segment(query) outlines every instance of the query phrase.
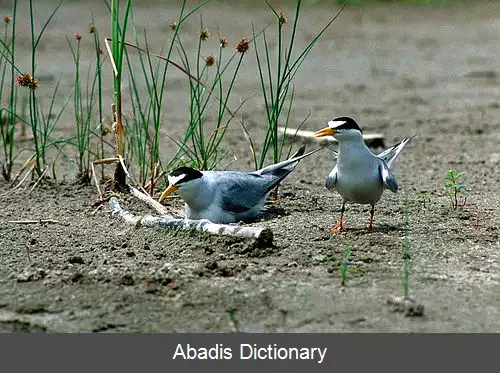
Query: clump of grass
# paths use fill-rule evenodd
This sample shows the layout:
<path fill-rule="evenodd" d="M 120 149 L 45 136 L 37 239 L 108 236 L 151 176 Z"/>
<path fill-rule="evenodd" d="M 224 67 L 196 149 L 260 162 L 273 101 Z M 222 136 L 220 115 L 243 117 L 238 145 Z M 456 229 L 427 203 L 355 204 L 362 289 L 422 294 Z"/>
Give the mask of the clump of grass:
<path fill-rule="evenodd" d="M 2 164 L 2 176 L 7 181 L 11 181 L 14 158 L 14 138 L 17 119 L 16 115 L 18 98 L 15 82 L 15 73 L 20 73 L 15 64 L 15 48 L 16 30 L 17 8 L 17 1 L 13 2 L 12 16 L 4 16 L 4 30 L 3 39 L 0 40 L 0 72 L 1 76 L 0 87 L 0 101 L 4 102 L 4 89 L 7 84 L 5 80 L 8 73 L 8 68 L 10 68 L 10 91 L 8 95 L 8 106 L 0 108 L 0 134 L 4 156 Z"/>
<path fill-rule="evenodd" d="M 155 115 L 153 111 L 156 106 L 153 105 L 154 97 L 158 95 L 156 91 L 157 87 L 156 82 L 159 81 L 159 61 L 151 77 L 149 75 L 147 66 L 152 64 L 148 46 L 146 32 L 144 32 L 144 38 L 146 41 L 146 49 L 147 63 L 144 59 L 143 53 L 140 50 L 138 56 L 143 78 L 147 88 L 147 95 L 145 99 L 139 92 L 138 83 L 138 78 L 134 70 L 134 66 L 127 48 L 125 54 L 127 62 L 129 89 L 130 96 L 132 103 L 132 113 L 131 117 L 125 117 L 125 127 L 128 134 L 127 138 L 128 160 L 131 163 L 135 163 L 139 171 L 139 181 L 143 187 L 145 186 L 150 177 L 149 172 L 151 169 L 150 165 L 155 163 L 155 152 L 152 147 L 153 147 L 151 123 L 153 123 L 153 128 L 157 128 L 158 123 L 154 122 Z M 132 28 L 137 45 L 139 45 L 139 39 L 137 33 L 133 11 L 131 15 Z"/>
<path fill-rule="evenodd" d="M 93 90 L 90 94 L 90 102 L 88 102 L 89 94 L 87 84 L 87 101 L 84 107 L 83 91 L 81 82 L 80 65 L 80 61 L 81 49 L 80 45 L 82 36 L 78 33 L 73 36 L 77 46 L 74 46 L 69 38 L 66 38 L 72 54 L 75 67 L 75 74 L 73 92 L 73 98 L 74 114 L 76 129 L 76 138 L 78 154 L 78 158 L 77 162 L 79 171 L 78 179 L 85 182 L 90 181 L 90 170 L 91 138 L 92 134 L 90 128 L 91 116 L 92 112 Z M 90 73 L 88 77 L 90 78 Z"/>
<path fill-rule="evenodd" d="M 129 47 L 134 47 L 138 52 L 138 64 L 141 72 L 140 77 L 136 74 L 133 61 L 126 48 L 124 51 L 127 62 L 129 83 L 133 114 L 130 118 L 124 118 L 127 131 L 131 134 L 127 138 L 129 161 L 135 162 L 139 172 L 139 179 L 141 184 L 147 188 L 152 195 L 156 182 L 161 175 L 160 171 L 162 167 L 160 160 L 160 131 L 163 120 L 164 106 L 164 95 L 168 69 L 171 64 L 191 79 L 199 83 L 197 78 L 180 65 L 171 60 L 171 56 L 174 50 L 174 46 L 179 43 L 179 32 L 182 24 L 210 0 L 205 1 L 188 11 L 184 0 L 181 5 L 177 21 L 171 23 L 170 27 L 174 34 L 166 46 L 166 52 L 165 56 L 151 53 L 146 32 L 144 32 L 144 48 L 139 47 L 140 42 L 136 28 L 133 14 L 131 11 L 131 19 L 136 45 L 126 43 Z M 187 139 L 178 143 L 179 147 L 177 152 L 163 169 L 179 163 L 181 157 L 187 153 L 185 143 Z M 140 93 L 138 86 L 138 79 L 143 79 L 147 89 L 146 95 Z M 153 57 L 158 59 L 157 63 L 153 61 Z"/>
<path fill-rule="evenodd" d="M 142 73 L 139 77 L 134 69 L 133 61 L 126 49 L 125 56 L 127 60 L 129 83 L 133 114 L 131 118 L 125 118 L 126 127 L 130 134 L 127 138 L 127 143 L 130 156 L 129 160 L 135 162 L 139 172 L 139 179 L 141 184 L 148 187 L 150 194 L 154 192 L 154 187 L 159 175 L 160 165 L 160 131 L 163 120 L 164 106 L 164 95 L 169 65 L 173 65 L 192 79 L 197 79 L 181 66 L 171 60 L 171 56 L 178 41 L 178 34 L 183 23 L 208 2 L 208 0 L 188 11 L 186 7 L 186 1 L 182 2 L 177 21 L 170 24 L 174 35 L 166 45 L 166 56 L 151 53 L 146 32 L 144 32 L 144 39 L 145 48 L 137 47 L 140 43 L 134 20 L 133 13 L 131 13 L 132 26 L 136 42 L 135 49 L 139 51 L 138 56 L 138 64 Z M 143 80 L 147 88 L 145 98 L 138 90 L 138 79 Z M 183 146 L 178 151 L 167 166 L 176 163 L 183 152 Z M 159 59 L 155 64 L 152 57 Z"/>
<path fill-rule="evenodd" d="M 59 85 L 57 85 L 52 95 L 49 113 L 45 115 L 41 107 L 41 103 L 38 98 L 37 91 L 39 83 L 36 78 L 37 52 L 39 44 L 46 29 L 62 4 L 61 0 L 53 10 L 46 21 L 42 25 L 38 34 L 35 29 L 35 17 L 33 0 L 29 1 L 30 38 L 31 48 L 30 68 L 31 72 L 24 72 L 17 66 L 16 51 L 16 40 L 17 0 L 14 0 L 12 16 L 3 17 L 6 26 L 4 37 L 0 44 L 0 54 L 2 58 L 0 63 L 1 85 L 0 99 L 2 98 L 5 79 L 7 73 L 6 64 L 10 65 L 10 89 L 8 106 L 0 110 L 0 117 L 4 123 L 0 128 L 4 154 L 4 161 L 2 165 L 2 174 L 5 180 L 10 180 L 12 176 L 12 170 L 15 157 L 14 150 L 14 138 L 16 125 L 19 121 L 23 125 L 21 135 L 25 136 L 24 125 L 30 126 L 33 138 L 34 152 L 25 163 L 21 172 L 31 165 L 39 177 L 43 176 L 49 167 L 46 154 L 48 148 L 57 144 L 49 138 L 60 116 L 53 113 L 55 99 Z M 18 100 L 22 100 L 21 114 L 24 114 L 24 95 L 18 92 L 16 85 L 28 89 L 28 99 L 29 115 L 18 115 Z M 7 25 L 12 24 L 12 29 L 9 42 L 8 38 Z M 63 112 L 66 105 L 62 105 L 59 115 Z"/>
<path fill-rule="evenodd" d="M 179 34 L 176 35 L 176 40 L 183 67 L 190 76 L 189 83 L 189 102 L 190 108 L 188 126 L 183 140 L 178 143 L 180 149 L 184 152 L 191 162 L 191 166 L 200 169 L 209 170 L 215 168 L 224 158 L 228 152 L 220 149 L 222 141 L 237 111 L 231 112 L 228 108 L 228 102 L 244 57 L 248 51 L 250 42 L 246 39 L 242 39 L 236 44 L 235 51 L 227 57 L 227 40 L 219 38 L 216 42 L 218 43 L 218 52 L 216 56 L 210 53 L 205 54 L 203 46 L 208 42 L 211 34 L 201 23 L 196 53 L 196 62 L 192 64 L 189 59 Z M 207 113 L 215 103 L 216 116 L 212 127 L 207 127 Z M 227 85 L 224 79 L 226 74 L 230 74 Z"/>
<path fill-rule="evenodd" d="M 95 51 L 95 65 L 91 63 L 87 71 L 85 87 L 82 78 L 83 75 L 80 70 L 81 62 L 81 45 L 82 35 L 78 33 L 75 34 L 73 43 L 67 36 L 67 41 L 71 51 L 75 68 L 75 73 L 73 91 L 73 103 L 76 133 L 76 145 L 78 156 L 77 162 L 78 170 L 78 180 L 82 182 L 89 183 L 91 178 L 91 166 L 93 161 L 98 155 L 102 160 L 104 157 L 104 140 L 105 132 L 103 126 L 102 83 L 102 73 L 103 53 L 100 42 L 99 34 L 94 24 L 94 17 L 92 13 L 92 22 L 89 28 L 89 33 L 93 40 Z M 97 103 L 97 119 L 98 125 L 94 125 L 95 107 Z M 98 145 L 92 142 L 94 136 L 100 138 L 100 142 Z"/>
<path fill-rule="evenodd" d="M 93 39 L 95 50 L 95 66 L 92 71 L 93 64 L 91 63 L 87 72 L 85 87 L 82 83 L 82 74 L 80 70 L 81 54 L 81 34 L 75 34 L 73 43 L 67 36 L 67 41 L 71 51 L 75 68 L 75 74 L 73 92 L 73 104 L 76 129 L 76 146 L 78 154 L 77 164 L 78 166 L 78 180 L 86 183 L 90 182 L 91 164 L 98 154 L 102 160 L 104 157 L 104 139 L 105 134 L 103 130 L 102 83 L 102 74 L 103 52 L 100 46 L 99 34 L 96 28 L 93 24 L 94 18 L 92 14 L 92 25 L 89 29 L 89 34 L 91 34 Z M 95 105 L 97 104 L 98 125 L 94 126 Z M 96 135 L 100 140 L 99 148 L 91 141 Z"/>
<path fill-rule="evenodd" d="M 69 141 L 65 139 L 52 140 L 51 135 L 56 125 L 67 105 L 69 98 L 60 107 L 59 112 L 55 112 L 55 102 L 59 86 L 59 82 L 56 86 L 51 96 L 51 101 L 47 114 L 42 108 L 42 102 L 39 100 L 37 92 L 39 87 L 39 83 L 35 75 L 35 70 L 37 63 L 37 49 L 46 29 L 62 4 L 62 0 L 58 4 L 52 11 L 48 18 L 43 24 L 38 35 L 35 29 L 33 0 L 30 0 L 29 6 L 31 53 L 31 73 L 21 73 L 20 69 L 14 64 L 15 54 L 14 52 L 15 48 L 14 36 L 11 48 L 11 66 L 16 70 L 17 74 L 15 81 L 19 86 L 27 89 L 29 93 L 28 99 L 29 115 L 25 118 L 18 115 L 17 108 L 16 99 L 10 101 L 10 106 L 8 110 L 11 117 L 15 117 L 15 120 L 10 122 L 14 127 L 16 119 L 31 127 L 34 146 L 33 153 L 24 164 L 16 179 L 31 165 L 30 171 L 27 175 L 33 171 L 32 176 L 39 175 L 35 187 L 40 180 L 44 179 L 49 166 L 47 156 L 47 152 L 52 146 L 59 150 L 59 155 L 62 150 L 57 144 Z M 17 98 L 15 91 L 11 89 L 11 97 Z M 15 0 L 13 8 L 17 9 L 17 3 Z M 21 109 L 24 114 L 24 104 Z"/>
<path fill-rule="evenodd" d="M 274 64 L 272 60 L 271 51 L 273 47 L 268 42 L 266 30 L 264 29 L 261 34 L 264 52 L 262 57 L 256 42 L 255 51 L 256 59 L 259 73 L 259 77 L 268 123 L 266 135 L 259 158 L 254 150 L 254 164 L 256 169 L 264 167 L 268 153 L 272 148 L 274 164 L 281 160 L 285 144 L 285 136 L 279 141 L 277 128 L 281 125 L 286 128 L 290 122 L 294 96 L 293 80 L 311 49 L 339 15 L 344 8 L 345 4 L 339 11 L 313 38 L 300 53 L 295 55 L 297 31 L 302 4 L 301 0 L 296 1 L 295 13 L 293 22 L 288 26 L 288 20 L 283 12 L 279 12 L 266 0 L 267 5 L 275 17 L 277 28 L 277 54 Z M 285 27 L 290 28 L 288 41 L 285 41 Z M 257 41 L 257 36 L 254 29 L 253 36 Z M 287 155 L 290 156 L 291 146 Z"/>
<path fill-rule="evenodd" d="M 133 24 L 132 1 L 111 0 L 109 5 L 111 32 L 109 52 L 114 75 L 115 157 L 108 160 L 116 162 L 114 178 L 116 190 L 124 186 L 126 173 L 120 160 L 129 154 L 136 157 L 142 186 L 148 183 L 152 194 L 160 170 L 185 162 L 200 169 L 214 169 L 229 152 L 221 148 L 222 141 L 239 107 L 233 112 L 227 108 L 241 64 L 253 40 L 241 39 L 231 54 L 226 38 L 217 38 L 218 48 L 214 54 L 208 47 L 213 38 L 201 23 L 195 62 L 191 61 L 183 45 L 179 30 L 183 22 L 210 0 L 205 1 L 189 12 L 185 11 L 186 1 L 182 2 L 179 18 L 170 25 L 175 34 L 168 43 L 164 66 L 153 64 L 146 33 L 144 37 L 146 49 L 139 53 L 141 67 L 147 86 L 146 101 L 138 92 L 137 77 L 128 57 L 125 38 L 131 18 Z M 61 105 L 56 105 L 59 82 L 53 91 L 48 111 L 42 110 L 36 67 L 40 42 L 47 27 L 52 21 L 63 1 L 59 2 L 39 30 L 35 29 L 33 0 L 28 1 L 31 30 L 31 69 L 18 69 L 15 58 L 15 31 L 17 0 L 14 1 L 12 18 L 5 18 L 4 40 L 0 44 L 0 100 L 3 96 L 4 80 L 11 65 L 11 87 L 8 107 L 0 109 L 1 135 L 4 154 L 2 172 L 4 179 L 10 179 L 15 156 L 13 142 L 16 122 L 22 121 L 32 129 L 34 150 L 25 165 L 31 165 L 40 178 L 48 168 L 47 150 L 53 146 L 57 151 L 56 159 L 62 154 L 68 156 L 61 150 L 67 143 L 76 147 L 79 179 L 89 181 L 93 157 L 105 158 L 102 99 L 102 65 L 103 59 L 100 39 L 92 21 L 89 33 L 93 35 L 96 54 L 95 71 L 90 66 L 86 79 L 81 69 L 81 35 L 75 35 L 74 40 L 68 39 L 75 66 L 74 86 L 72 94 L 76 136 L 53 140 L 52 134 L 71 97 Z M 298 0 L 289 40 L 285 42 L 285 26 L 288 22 L 284 13 L 279 13 L 267 2 L 277 18 L 280 43 L 275 72 L 271 64 L 270 49 L 264 32 L 265 61 L 261 65 L 260 53 L 256 51 L 269 126 L 260 160 L 254 151 L 255 168 L 263 167 L 267 152 L 272 148 L 275 162 L 280 160 L 284 151 L 285 140 L 278 141 L 277 128 L 282 118 L 286 127 L 290 121 L 294 92 L 292 80 L 311 48 L 338 15 L 327 24 L 300 53 L 295 54 L 295 40 L 301 4 Z M 173 51 L 178 51 L 182 64 L 176 66 L 189 77 L 189 120 L 184 138 L 177 141 L 178 151 L 165 168 L 160 164 L 160 135 L 167 68 L 173 62 L 169 59 Z M 128 63 L 133 116 L 128 122 L 124 119 L 122 103 L 122 86 L 124 63 Z M 19 115 L 18 90 L 17 84 L 25 88 L 28 116 Z M 214 124 L 208 127 L 209 113 L 216 112 Z M 99 149 L 93 141 L 95 135 L 101 139 Z M 98 119 L 92 119 L 98 104 Z M 13 28 L 8 42 L 8 27 Z M 53 160 L 53 177 L 55 178 L 55 160 Z M 267 92 L 267 83 L 272 83 Z M 126 132 L 133 136 L 125 136 Z"/>
<path fill-rule="evenodd" d="M 58 110 L 56 110 L 56 97 L 58 93 L 60 82 L 60 80 L 56 85 L 52 95 L 47 113 L 45 113 L 41 105 L 43 101 L 39 101 L 38 108 L 39 109 L 38 118 L 41 130 L 40 133 L 40 149 L 42 149 L 42 160 L 43 170 L 39 177 L 42 177 L 43 174 L 47 172 L 49 166 L 49 162 L 47 158 L 47 150 L 53 147 L 57 150 L 57 155 L 52 161 L 52 168 L 53 170 L 52 175 L 54 179 L 56 178 L 55 163 L 59 155 L 62 154 L 68 159 L 70 158 L 63 151 L 62 147 L 67 144 L 71 143 L 73 137 L 56 139 L 52 139 L 52 134 L 55 128 L 71 99 L 71 95 L 69 95 L 64 102 L 60 105 Z"/>
<path fill-rule="evenodd" d="M 56 98 L 59 88 L 58 82 L 51 96 L 47 95 L 45 86 L 43 95 L 51 97 L 48 111 L 43 110 L 42 102 L 38 97 L 39 82 L 36 77 L 37 51 L 46 29 L 62 4 L 62 0 L 57 4 L 41 27 L 38 33 L 35 28 L 35 17 L 34 2 L 30 0 L 29 5 L 30 35 L 31 49 L 30 68 L 31 72 L 24 72 L 17 66 L 16 51 L 16 36 L 17 0 L 13 4 L 12 16 L 4 16 L 4 24 L 13 26 L 10 35 L 10 41 L 6 27 L 3 39 L 0 43 L 0 70 L 1 78 L 0 99 L 3 98 L 3 90 L 6 85 L 5 80 L 8 72 L 5 66 L 10 65 L 10 88 L 8 106 L 0 109 L 0 117 L 5 123 L 0 128 L 4 154 L 4 161 L 2 165 L 2 174 L 5 180 L 11 180 L 14 161 L 19 154 L 15 156 L 14 139 L 16 126 L 19 122 L 21 126 L 20 140 L 28 139 L 24 127 L 30 126 L 34 147 L 33 152 L 24 163 L 14 182 L 19 178 L 24 171 L 29 170 L 23 180 L 34 170 L 33 177 L 36 173 L 39 179 L 35 185 L 45 176 L 49 166 L 49 161 L 47 157 L 47 151 L 53 147 L 58 150 L 56 158 L 63 153 L 60 144 L 68 143 L 72 139 L 52 139 L 52 133 L 67 105 L 69 98 L 56 110 Z M 55 176 L 54 160 L 53 167 L 53 176 Z"/>
<path fill-rule="evenodd" d="M 111 57 L 114 73 L 113 77 L 114 91 L 114 107 L 115 109 L 113 114 L 116 120 L 114 124 L 115 138 L 115 158 L 124 157 L 125 145 L 125 134 L 123 121 L 122 100 L 122 77 L 126 34 L 128 21 L 131 8 L 131 0 L 127 0 L 125 4 L 125 10 L 122 16 L 120 9 L 120 0 L 111 0 L 110 11 L 111 32 L 112 36 L 111 43 Z M 115 190 L 120 190 L 126 186 L 126 173 L 121 162 L 117 162 L 114 174 L 114 186 Z"/>
<path fill-rule="evenodd" d="M 49 139 L 52 131 L 57 121 L 51 121 L 50 117 L 44 117 L 37 94 L 38 82 L 36 78 L 37 52 L 39 44 L 46 29 L 62 4 L 63 0 L 61 0 L 53 10 L 46 21 L 42 25 L 40 32 L 36 36 L 35 25 L 35 17 L 33 4 L 33 0 L 29 0 L 31 46 L 31 73 L 29 73 L 18 76 L 18 80 L 19 85 L 29 88 L 29 102 L 30 124 L 32 131 L 35 150 L 35 171 L 40 177 L 48 167 L 46 150 L 49 144 Z M 49 116 L 52 111 L 58 87 L 57 85 L 52 98 Z"/>
<path fill-rule="evenodd" d="M 348 269 L 348 265 L 352 247 L 350 243 L 347 243 L 345 247 L 344 255 L 343 260 L 341 264 L 340 269 L 341 286 L 345 286 L 346 274 L 347 276 Z"/>
<path fill-rule="evenodd" d="M 100 159 L 105 159 L 104 146 L 104 138 L 108 131 L 104 126 L 102 85 L 102 65 L 104 61 L 103 48 L 102 50 L 99 32 L 95 26 L 94 17 L 92 12 L 92 22 L 89 28 L 89 32 L 93 37 L 95 52 L 95 60 L 96 58 L 94 75 L 91 92 L 92 102 L 94 95 L 94 89 L 97 88 L 97 100 L 98 120 L 99 126 L 98 124 L 99 150 Z M 101 172 L 101 178 L 104 179 L 104 170 L 102 167 Z"/>
<path fill-rule="evenodd" d="M 465 171 L 458 172 L 452 169 L 448 171 L 448 175 L 444 177 L 445 183 L 444 187 L 445 191 L 445 194 L 449 196 L 451 200 L 452 207 L 456 210 L 458 207 L 462 207 L 466 205 L 467 196 L 464 198 L 462 203 L 459 203 L 459 196 L 462 192 L 465 187 L 464 181 L 464 177 Z"/>

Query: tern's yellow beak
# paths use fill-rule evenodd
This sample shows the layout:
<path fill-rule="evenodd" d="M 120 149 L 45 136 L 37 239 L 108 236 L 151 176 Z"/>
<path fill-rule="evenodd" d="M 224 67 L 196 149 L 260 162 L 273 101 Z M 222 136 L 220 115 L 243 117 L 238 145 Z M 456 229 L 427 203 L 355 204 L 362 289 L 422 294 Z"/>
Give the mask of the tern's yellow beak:
<path fill-rule="evenodd" d="M 169 195 L 178 189 L 178 187 L 173 185 L 169 185 L 167 189 L 162 193 L 159 199 L 160 202 L 166 198 Z"/>
<path fill-rule="evenodd" d="M 315 137 L 333 136 L 335 134 L 335 130 L 329 127 L 328 127 L 321 129 L 315 132 Z"/>

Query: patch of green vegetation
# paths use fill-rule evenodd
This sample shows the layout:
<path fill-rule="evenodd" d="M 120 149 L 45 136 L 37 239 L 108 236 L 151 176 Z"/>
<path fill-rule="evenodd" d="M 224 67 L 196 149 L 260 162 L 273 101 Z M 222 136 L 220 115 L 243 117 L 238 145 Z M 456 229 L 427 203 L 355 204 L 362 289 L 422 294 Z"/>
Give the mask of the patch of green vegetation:
<path fill-rule="evenodd" d="M 403 294 L 406 299 L 409 295 L 409 283 L 410 261 L 410 244 L 408 236 L 409 218 L 408 206 L 405 206 L 405 218 L 404 216 L 405 221 L 404 226 L 405 224 L 405 232 L 404 237 L 402 254 L 403 264 Z"/>
<path fill-rule="evenodd" d="M 340 271 L 341 285 L 344 286 L 348 268 L 348 264 L 351 252 L 351 244 L 347 243 L 345 247 L 345 250 L 343 259 L 342 263 L 340 267 Z"/>
<path fill-rule="evenodd" d="M 277 35 L 277 45 L 268 42 L 269 31 L 265 28 L 260 32 L 252 30 L 255 47 L 255 53 L 258 70 L 258 74 L 268 123 L 266 136 L 263 142 L 259 156 L 248 131 L 244 128 L 245 133 L 251 147 L 255 169 L 261 168 L 265 165 L 267 154 L 272 151 L 274 164 L 282 159 L 285 147 L 286 135 L 279 139 L 278 128 L 282 127 L 287 128 L 290 121 L 294 101 L 295 91 L 293 80 L 311 50 L 323 34 L 329 28 L 342 12 L 345 5 L 340 8 L 327 24 L 322 27 L 303 48 L 298 50 L 296 38 L 299 33 L 299 20 L 303 5 L 301 0 L 297 0 L 293 20 L 288 20 L 287 15 L 275 8 L 266 0 L 265 2 L 274 16 Z M 261 40 L 263 52 L 259 52 L 259 46 L 257 42 Z M 309 116 L 308 114 L 299 126 L 300 129 Z M 286 157 L 289 157 L 292 149 L 291 144 Z M 276 56 L 271 55 L 276 52 Z"/>
<path fill-rule="evenodd" d="M 464 180 L 465 171 L 458 172 L 452 169 L 448 171 L 448 175 L 444 177 L 445 183 L 444 187 L 446 195 L 450 198 L 452 205 L 453 209 L 458 209 L 458 207 L 463 207 L 466 203 L 467 197 L 466 195 L 461 204 L 459 201 L 459 196 L 463 191 L 465 187 Z"/>
<path fill-rule="evenodd" d="M 12 181 L 15 161 L 23 163 L 15 179 L 25 180 L 29 174 L 41 181 L 48 181 L 47 171 L 52 164 L 52 178 L 56 179 L 56 161 L 61 157 L 72 167 L 76 165 L 79 181 L 99 184 L 107 180 L 102 167 L 99 181 L 95 171 L 97 165 L 114 164 L 113 187 L 119 190 L 130 183 L 153 195 L 163 176 L 175 168 L 185 165 L 204 170 L 218 168 L 228 154 L 223 140 L 231 123 L 246 101 L 240 99 L 238 108 L 228 107 L 236 101 L 233 94 L 243 57 L 250 58 L 249 51 L 254 51 L 259 73 L 257 79 L 260 84 L 268 123 L 261 144 L 255 144 L 244 127 L 244 132 L 252 150 L 255 169 L 263 167 L 270 152 L 275 163 L 291 155 L 293 142 L 285 136 L 280 137 L 278 127 L 287 127 L 292 119 L 295 91 L 293 81 L 314 45 L 339 16 L 345 6 L 337 7 L 327 23 L 314 30 L 311 39 L 299 46 L 299 21 L 305 2 L 297 0 L 290 19 L 266 0 L 262 1 L 274 16 L 273 21 L 261 30 L 251 29 L 249 39 L 241 38 L 235 47 L 230 48 L 226 39 L 218 35 L 213 53 L 211 44 L 216 31 L 205 29 L 201 13 L 198 40 L 193 50 L 187 50 L 184 24 L 198 14 L 211 0 L 192 5 L 185 0 L 181 1 L 177 17 L 170 25 L 169 36 L 158 52 L 150 49 L 147 32 L 136 28 L 133 0 L 112 0 L 107 3 L 109 31 L 97 33 L 92 12 L 88 34 L 78 33 L 67 36 L 74 72 L 72 86 L 64 93 L 57 84 L 54 91 L 48 94 L 43 76 L 37 77 L 37 68 L 40 64 L 38 53 L 48 26 L 53 27 L 59 10 L 65 5 L 62 0 L 55 4 L 45 22 L 35 22 L 40 11 L 33 0 L 29 0 L 27 10 L 17 10 L 18 0 L 13 0 L 12 15 L 4 16 L 4 31 L 0 38 L 0 100 L 6 105 L 0 109 L 1 170 L 4 180 Z M 176 140 L 161 131 L 165 121 L 164 114 L 169 112 L 165 93 L 173 67 L 182 73 L 188 83 L 188 104 L 185 134 Z M 31 50 L 28 66 L 18 66 L 16 43 L 16 22 L 21 15 L 30 21 Z M 104 126 L 103 104 L 107 90 L 102 72 L 112 70 L 113 89 L 112 126 Z M 20 123 L 22 137 L 33 137 L 34 148 L 26 159 L 20 159 L 21 151 L 13 144 Z M 59 120 L 68 107 L 72 108 L 74 133 L 57 137 Z M 171 139 L 175 145 L 170 160 L 161 159 L 161 135 Z M 93 40 L 92 53 L 86 51 L 87 39 Z M 277 36 L 277 45 L 268 41 Z M 104 138 L 112 130 L 114 138 Z M 306 114 L 298 128 L 308 119 Z M 31 133 L 25 134 L 23 129 L 31 129 Z M 62 93 L 64 102 L 57 102 Z"/>
<path fill-rule="evenodd" d="M 417 193 L 416 197 L 419 202 L 422 203 L 423 207 L 426 208 L 430 205 L 431 201 L 430 192 L 424 190 Z"/>

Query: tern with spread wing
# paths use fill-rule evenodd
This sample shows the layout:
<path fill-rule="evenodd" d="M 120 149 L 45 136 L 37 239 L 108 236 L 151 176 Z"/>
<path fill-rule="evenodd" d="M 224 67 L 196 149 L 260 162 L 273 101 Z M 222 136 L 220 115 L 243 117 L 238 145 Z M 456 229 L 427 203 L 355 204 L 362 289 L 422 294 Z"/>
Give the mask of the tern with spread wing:
<path fill-rule="evenodd" d="M 160 202 L 175 190 L 185 202 L 185 214 L 187 219 L 206 219 L 216 223 L 226 224 L 254 219 L 264 210 L 265 202 L 270 192 L 286 177 L 294 170 L 300 160 L 322 149 L 320 148 L 304 154 L 306 146 L 301 146 L 298 151 L 287 160 L 274 164 L 253 172 L 223 171 L 200 171 L 187 167 L 181 167 L 171 172 L 168 177 L 169 185 L 159 198 Z"/>
<path fill-rule="evenodd" d="M 334 136 L 338 143 L 337 164 L 326 178 L 326 188 L 330 190 L 336 190 L 343 199 L 341 211 L 338 225 L 331 228 L 332 231 L 344 231 L 343 218 L 346 203 L 371 204 L 369 230 L 373 231 L 374 206 L 380 199 L 385 188 L 394 193 L 398 191 L 398 184 L 390 169 L 392 164 L 401 151 L 411 138 L 407 138 L 390 148 L 377 155 L 373 154 L 364 142 L 361 129 L 354 119 L 347 117 L 339 117 L 327 123 L 328 127 L 319 130 L 315 133 L 315 137 Z"/>

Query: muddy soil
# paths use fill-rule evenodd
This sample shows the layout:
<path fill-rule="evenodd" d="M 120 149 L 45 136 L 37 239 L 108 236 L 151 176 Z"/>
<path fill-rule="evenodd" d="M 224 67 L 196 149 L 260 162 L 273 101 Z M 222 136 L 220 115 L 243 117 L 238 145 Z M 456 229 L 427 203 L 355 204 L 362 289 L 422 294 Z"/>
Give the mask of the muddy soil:
<path fill-rule="evenodd" d="M 248 240 L 132 227 L 110 216 L 106 205 L 96 211 L 96 188 L 75 183 L 76 165 L 61 160 L 58 183 L 41 183 L 32 192 L 29 180 L 13 191 L 6 182 L 0 182 L 0 331 L 121 332 L 232 332 L 231 313 L 238 319 L 240 332 L 500 332 L 500 311 L 500 97 L 498 40 L 500 33 L 500 3 L 493 1 L 456 2 L 441 6 L 414 6 L 383 2 L 374 5 L 349 7 L 316 45 L 295 79 L 294 127 L 312 112 L 303 129 L 316 131 L 335 116 L 348 115 L 356 118 L 366 133 L 383 133 L 386 147 L 410 135 L 416 135 L 393 165 L 401 188 L 397 195 L 386 192 L 376 207 L 374 233 L 368 232 L 369 206 L 348 205 L 345 217 L 347 231 L 341 234 L 328 231 L 338 217 L 342 199 L 324 188 L 324 178 L 335 162 L 328 149 L 303 160 L 280 189 L 281 201 L 255 225 L 270 227 L 274 233 L 274 244 L 259 246 Z M 89 2 L 68 2 L 62 8 L 39 51 L 39 74 L 53 87 L 52 77 L 62 77 L 63 93 L 71 90 L 73 67 L 64 38 L 80 31 L 89 57 L 92 47 L 87 30 L 91 19 Z M 203 23 L 212 33 L 211 44 L 216 52 L 217 26 L 232 46 L 243 36 L 250 36 L 252 21 L 258 28 L 273 20 L 268 10 L 241 2 L 212 4 L 203 12 Z M 253 56 L 250 52 L 236 83 L 234 100 L 247 99 L 243 114 L 257 144 L 263 139 L 266 121 Z M 187 89 L 186 78 L 174 71 L 167 89 L 168 110 L 165 114 L 163 153 L 166 160 L 174 148 L 165 135 L 180 136 L 185 129 Z M 177 11 L 172 7 L 151 3 L 135 9 L 138 27 L 147 29 L 152 48 L 160 50 Z M 409 317 L 385 304 L 389 295 L 403 295 L 402 255 L 405 236 L 410 250 L 409 296 L 425 306 L 424 317 Z M 298 41 L 303 45 L 338 8 L 319 3 L 304 8 Z M 251 169 L 251 152 L 237 122 L 229 131 L 224 145 L 236 158 L 231 169 Z M 465 206 L 453 211 L 449 197 L 443 194 L 443 178 L 449 169 L 466 172 Z M 339 267 L 347 244 L 353 246 L 344 287 L 340 284 Z M 125 209 L 140 214 L 152 212 L 124 193 L 120 200 Z M 54 134 L 58 136 L 75 133 L 70 110 Z M 198 18 L 186 25 L 186 45 L 195 45 L 199 24 Z M 101 4 L 92 5 L 100 30 L 109 28 Z M 18 21 L 24 32 L 18 47 L 28 51 L 28 18 Z M 112 98 L 111 69 L 108 65 L 105 94 L 110 104 Z M 22 224 L 18 220 L 54 219 L 55 223 Z M 173 197 L 167 203 L 181 209 L 181 201 Z M 425 205 L 418 194 L 425 191 L 431 199 Z M 292 19 L 292 9 L 282 6 L 285 13 Z M 1 12 L 10 13 L 3 1 Z"/>

